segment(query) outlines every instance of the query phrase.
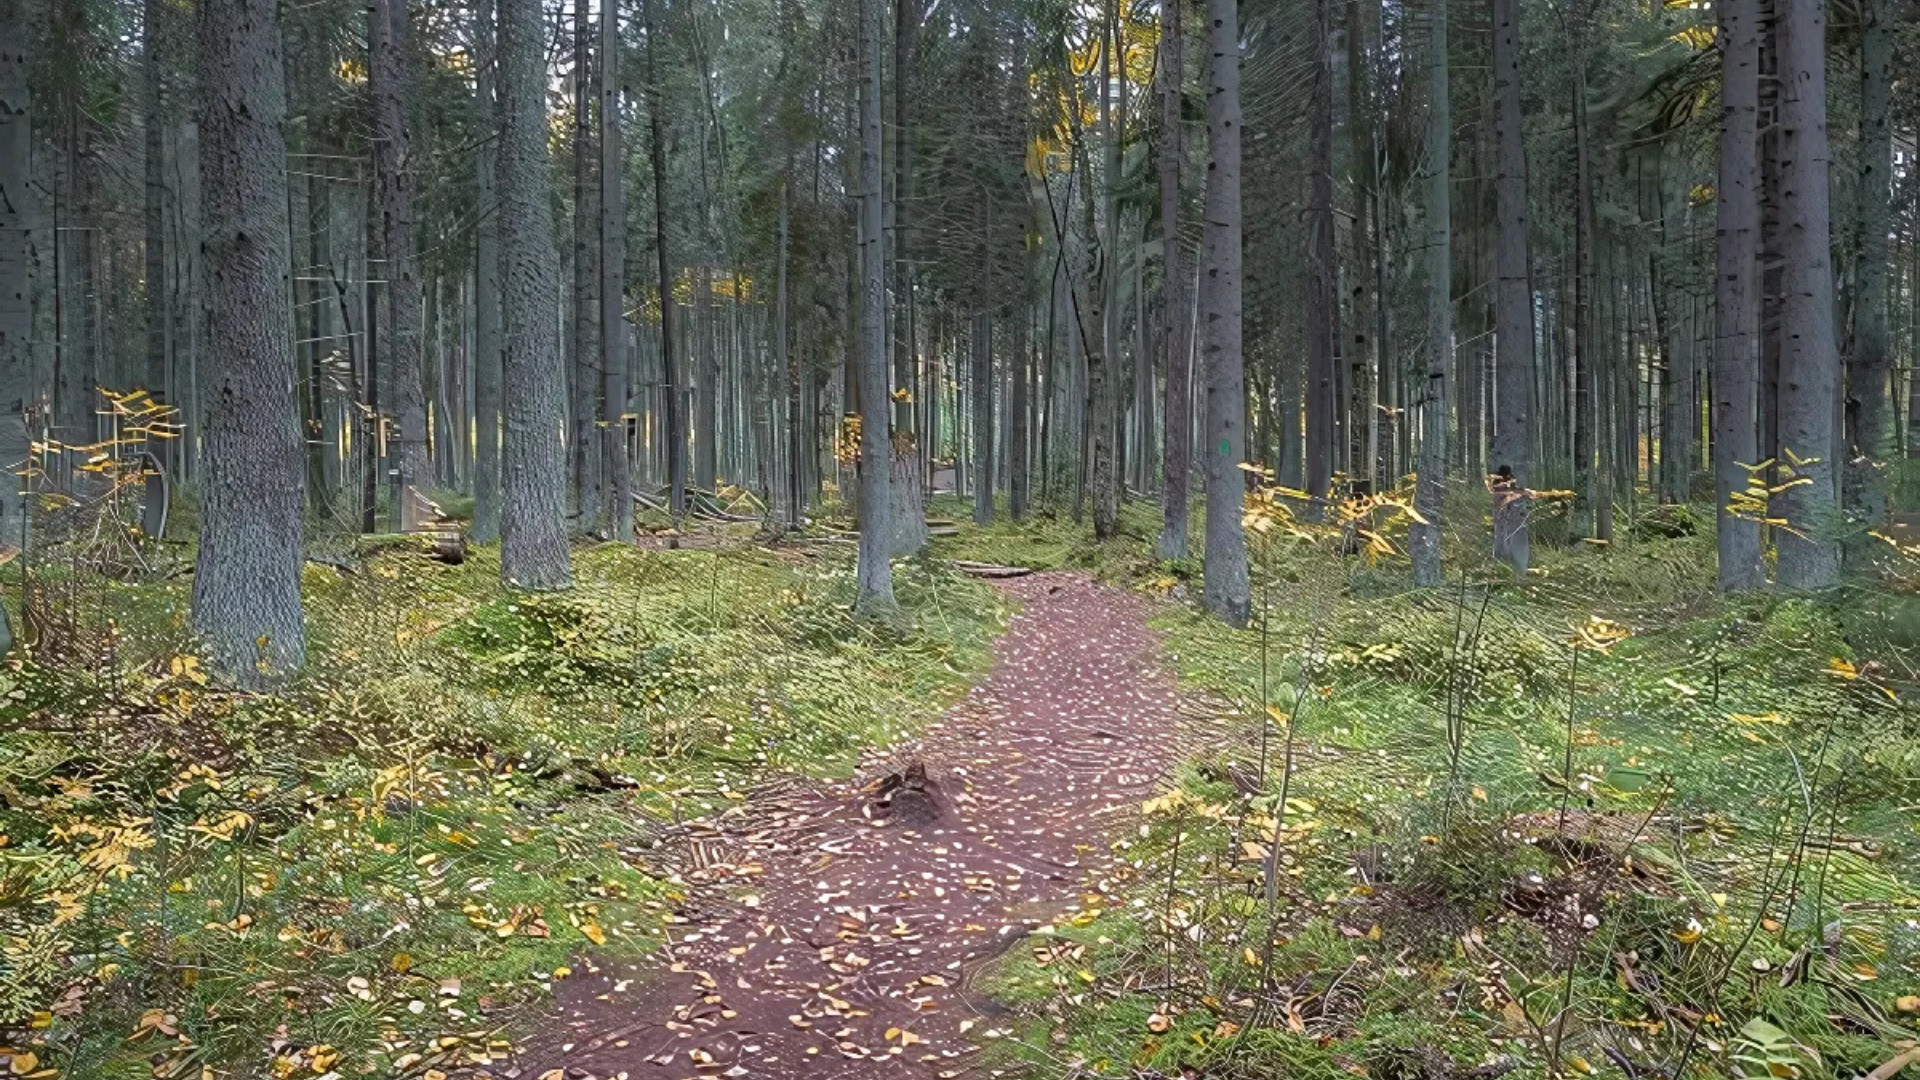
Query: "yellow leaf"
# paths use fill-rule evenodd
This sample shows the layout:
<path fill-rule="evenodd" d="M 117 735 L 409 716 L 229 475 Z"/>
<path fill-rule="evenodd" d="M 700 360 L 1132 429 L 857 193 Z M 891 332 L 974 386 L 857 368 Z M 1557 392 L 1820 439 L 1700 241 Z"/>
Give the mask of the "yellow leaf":
<path fill-rule="evenodd" d="M 606 945 L 607 935 L 597 922 L 590 922 L 581 925 L 580 930 L 582 934 L 596 945 Z"/>
<path fill-rule="evenodd" d="M 10 1070 L 14 1075 L 23 1076 L 35 1070 L 38 1065 L 38 1058 L 33 1052 L 24 1050 L 15 1053 L 10 1060 Z"/>
<path fill-rule="evenodd" d="M 1251 966 L 1260 966 L 1261 962 L 1261 958 L 1249 946 L 1243 950 L 1243 956 L 1245 963 Z"/>
<path fill-rule="evenodd" d="M 394 955 L 390 962 L 391 969 L 397 973 L 404 974 L 410 970 L 413 961 L 409 953 L 402 952 Z"/>

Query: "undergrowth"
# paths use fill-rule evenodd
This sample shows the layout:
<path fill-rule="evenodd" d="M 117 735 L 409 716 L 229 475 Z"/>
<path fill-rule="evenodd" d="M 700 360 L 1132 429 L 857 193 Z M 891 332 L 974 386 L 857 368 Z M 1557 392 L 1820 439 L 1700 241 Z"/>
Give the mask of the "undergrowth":
<path fill-rule="evenodd" d="M 0 1034 L 14 1075 L 88 1077 L 412 1076 L 500 1060 L 581 951 L 627 957 L 655 948 L 682 895 L 670 872 L 649 859 L 658 825 L 725 807 L 779 772 L 844 772 L 860 747 L 897 738 L 936 714 L 982 665 L 1005 612 L 990 589 L 927 564 L 902 564 L 895 585 L 913 628 L 874 629 L 853 622 L 847 560 L 751 548 L 647 552 L 610 544 L 576 551 L 576 588 L 557 594 L 507 594 L 498 585 L 497 550 L 480 548 L 461 566 L 445 566 L 402 544 L 338 566 L 309 565 L 305 585 L 311 644 L 307 675 L 270 696 L 214 689 L 186 644 L 186 585 L 102 583 L 84 595 L 103 647 L 84 666 L 14 657 L 0 676 Z"/>
<path fill-rule="evenodd" d="M 1611 545 L 1536 546 L 1536 570 L 1518 582 L 1478 551 L 1485 524 L 1469 506 L 1450 507 L 1446 588 L 1410 590 L 1399 524 L 1370 513 L 1386 544 L 1369 553 L 1338 520 L 1311 525 L 1278 508 L 1255 543 L 1254 625 L 1236 631 L 1180 603 L 1157 618 L 1171 664 L 1217 719 L 1202 731 L 1212 749 L 1186 762 L 1115 847 L 1118 866 L 1070 913 L 999 964 L 993 984 L 1017 1013 L 991 1030 L 990 1054 L 1017 1076 L 1369 1077 L 1416 1080 L 1513 1075 L 1859 1077 L 1910 1050 L 1920 1035 L 1920 851 L 1912 840 L 1920 746 L 1906 624 L 1914 601 L 1897 576 L 1816 599 L 1714 596 L 1712 531 L 1649 529 Z M 1175 594 L 1188 576 L 1137 545 L 1101 564 L 1147 563 L 1133 587 Z M 1017 535 L 973 539 L 999 561 L 1020 562 Z"/>

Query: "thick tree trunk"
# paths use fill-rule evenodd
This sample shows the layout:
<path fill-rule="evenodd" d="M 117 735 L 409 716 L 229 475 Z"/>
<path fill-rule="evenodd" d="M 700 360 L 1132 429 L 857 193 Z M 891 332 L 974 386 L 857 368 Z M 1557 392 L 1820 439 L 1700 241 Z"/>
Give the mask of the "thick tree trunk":
<path fill-rule="evenodd" d="M 1409 527 L 1409 545 L 1415 584 L 1427 588 L 1443 584 L 1440 526 L 1444 507 L 1449 459 L 1448 437 L 1449 373 L 1452 364 L 1451 137 L 1450 79 L 1448 52 L 1448 16 L 1446 0 L 1430 0 L 1429 110 L 1426 137 L 1429 166 L 1426 213 L 1428 270 L 1427 287 L 1428 344 L 1425 387 L 1420 406 L 1421 440 L 1415 495 L 1416 520 Z"/>
<path fill-rule="evenodd" d="M 1797 482 L 1779 493 L 1776 515 L 1788 523 L 1777 532 L 1777 576 L 1780 587 L 1791 590 L 1817 589 L 1837 583 L 1839 573 L 1834 424 L 1839 371 L 1830 242 L 1829 157 L 1826 113 L 1824 0 L 1776 0 L 1781 82 L 1780 112 L 1781 244 L 1783 280 L 1779 407 L 1779 436 L 1782 456 Z"/>
<path fill-rule="evenodd" d="M 1190 467 L 1192 402 L 1189 376 L 1190 318 L 1185 250 L 1181 234 L 1181 177 L 1184 148 L 1183 102 L 1185 38 L 1182 23 L 1183 0 L 1165 0 L 1161 6 L 1161 39 L 1158 53 L 1161 105 L 1158 171 L 1164 265 L 1162 295 L 1162 359 L 1164 374 L 1162 472 L 1162 530 L 1157 549 L 1162 560 L 1184 559 L 1188 554 L 1188 491 Z"/>
<path fill-rule="evenodd" d="M 1889 72 L 1892 56 L 1890 0 L 1862 0 L 1860 123 L 1853 347 L 1847 381 L 1851 404 L 1851 444 L 1858 461 L 1850 464 L 1845 475 L 1848 508 L 1856 527 L 1879 528 L 1887 515 L 1888 464 L 1898 453 L 1894 420 L 1893 365 L 1888 313 L 1888 241 L 1892 214 L 1892 143 L 1889 122 Z"/>
<path fill-rule="evenodd" d="M 192 623 L 214 671 L 240 685 L 257 686 L 303 663 L 305 647 L 300 591 L 304 517 L 304 471 L 290 334 L 289 246 L 284 135 L 284 75 L 276 6 L 271 0 L 203 0 L 199 20 L 201 183 L 207 226 L 202 242 L 207 261 L 207 293 L 203 309 L 206 347 L 199 542 L 192 598 Z"/>
<path fill-rule="evenodd" d="M 1341 301 L 1337 291 L 1332 162 L 1333 135 L 1332 58 L 1332 0 L 1315 0 L 1315 53 L 1308 121 L 1310 131 L 1309 172 L 1305 220 L 1307 231 L 1307 295 L 1303 320 L 1307 361 L 1305 490 L 1312 499 L 1324 500 L 1330 497 L 1336 438 L 1336 354 Z"/>
<path fill-rule="evenodd" d="M 499 89 L 504 103 L 497 188 L 504 274 L 503 483 L 501 574 L 507 586 L 528 589 L 559 589 L 572 584 L 566 520 L 567 469 L 564 443 L 558 437 L 566 415 L 567 372 L 559 341 L 558 259 L 553 244 L 543 28 L 539 0 L 499 0 Z"/>
<path fill-rule="evenodd" d="M 1201 328 L 1206 376 L 1205 403 L 1206 518 L 1204 599 L 1208 607 L 1232 625 L 1244 625 L 1250 614 L 1250 588 L 1242 517 L 1245 501 L 1245 478 L 1240 466 L 1246 457 L 1244 367 L 1242 352 L 1242 247 L 1240 61 L 1236 0 L 1209 0 L 1209 84 L 1206 109 L 1209 157 L 1206 188 L 1201 297 Z"/>
<path fill-rule="evenodd" d="M 858 234 L 861 284 L 859 336 L 858 393 L 861 405 L 860 460 L 860 537 L 858 555 L 856 612 L 866 618 L 889 620 L 897 616 L 890 567 L 891 461 L 888 425 L 891 409 L 886 349 L 882 178 L 881 69 L 882 33 L 880 0 L 859 0 L 859 116 L 861 137 Z"/>
<path fill-rule="evenodd" d="M 500 540 L 500 420 L 503 367 L 502 314 L 502 254 L 499 241 L 501 216 L 496 188 L 497 169 L 493 153 L 476 154 L 476 186 L 479 218 L 476 226 L 475 309 L 473 372 L 475 441 L 474 506 L 471 539 L 482 544 Z M 494 0 L 480 0 L 476 8 L 477 90 L 474 105 L 479 126 L 495 138 L 499 137 L 501 110 L 494 91 L 497 56 Z"/>
<path fill-rule="evenodd" d="M 1719 587 L 1724 591 L 1764 587 L 1759 523 L 1749 515 L 1735 515 L 1728 510 L 1733 492 L 1746 489 L 1749 467 L 1758 463 L 1755 399 L 1757 368 L 1756 337 L 1759 210 L 1756 150 L 1759 80 L 1759 0 L 1718 0 L 1722 105 L 1717 192 L 1713 436 Z"/>
<path fill-rule="evenodd" d="M 423 518 L 425 490 L 433 481 L 427 457 L 427 416 L 423 382 L 422 339 L 422 295 L 414 251 L 413 182 L 406 104 L 408 77 L 408 21 L 406 0 L 376 0 L 369 13 L 372 35 L 369 89 L 374 103 L 374 148 L 375 198 L 385 259 L 383 296 L 386 306 L 383 362 L 391 398 L 385 403 L 397 419 L 397 508 L 400 531 L 413 531 Z"/>
<path fill-rule="evenodd" d="M 1492 444 L 1494 523 L 1493 552 L 1519 575 L 1525 575 L 1529 563 L 1528 492 L 1533 470 L 1534 325 L 1528 261 L 1529 225 L 1527 179 L 1518 67 L 1520 27 L 1516 0 L 1493 0 L 1493 63 L 1495 87 L 1496 211 L 1495 375 L 1497 407 Z"/>
<path fill-rule="evenodd" d="M 627 224 L 621 104 L 619 10 L 618 0 L 601 0 L 600 99 L 601 145 L 600 310 L 602 429 L 602 487 L 607 503 L 604 519 L 611 536 L 622 543 L 632 541 L 634 514 L 627 446 L 630 354 L 628 326 L 624 317 Z"/>

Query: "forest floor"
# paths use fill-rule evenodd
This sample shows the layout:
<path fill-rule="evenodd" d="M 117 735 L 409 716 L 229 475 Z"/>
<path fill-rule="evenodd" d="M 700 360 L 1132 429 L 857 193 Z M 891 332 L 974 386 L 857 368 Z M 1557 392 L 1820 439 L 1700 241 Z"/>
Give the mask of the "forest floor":
<path fill-rule="evenodd" d="M 649 963 L 602 965 L 555 988 L 563 1019 L 522 1062 L 528 1076 L 563 1067 L 566 1077 L 675 1076 L 841 1077 L 956 1076 L 975 1069 L 976 1042 L 1008 1017 L 972 982 L 984 963 L 1054 922 L 1098 914 L 1114 838 L 1132 827 L 1157 778 L 1178 756 L 1181 703 L 1145 619 L 1150 601 L 1074 571 L 1013 578 L 1000 586 L 1022 605 L 999 642 L 987 678 L 920 736 L 866 753 L 855 782 L 780 791 L 683 828 L 668 840 L 693 891 L 682 923 L 670 931 L 668 970 Z"/>
<path fill-rule="evenodd" d="M 1818 600 L 1714 596 L 1711 533 L 1687 507 L 1629 516 L 1614 546 L 1562 545 L 1539 523 L 1535 572 L 1517 582 L 1480 555 L 1481 508 L 1451 506 L 1446 589 L 1410 591 L 1390 524 L 1381 550 L 1284 516 L 1255 536 L 1256 627 L 1230 630 L 1186 604 L 1199 567 L 1152 557 L 1157 509 L 1133 502 L 1105 546 L 1065 514 L 936 537 L 930 558 L 895 566 L 909 626 L 867 627 L 850 619 L 850 550 L 827 535 L 769 547 L 732 525 L 654 548 L 580 546 L 574 591 L 539 597 L 503 593 L 491 548 L 449 567 L 403 546 L 353 551 L 308 567 L 309 674 L 271 696 L 212 688 L 186 646 L 184 578 L 110 581 L 51 563 L 40 570 L 42 654 L 0 672 L 0 1076 L 286 1080 L 759 1076 L 1259 1077 L 1856 1076 L 1920 1053 L 1920 717 L 1920 552 L 1886 560 L 1876 581 Z M 954 559 L 1033 568 L 991 586 L 953 571 Z"/>

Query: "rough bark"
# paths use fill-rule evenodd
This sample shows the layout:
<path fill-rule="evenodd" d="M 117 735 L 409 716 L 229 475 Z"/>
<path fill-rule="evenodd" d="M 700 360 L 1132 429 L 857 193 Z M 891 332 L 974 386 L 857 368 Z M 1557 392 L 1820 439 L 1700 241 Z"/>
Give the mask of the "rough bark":
<path fill-rule="evenodd" d="M 482 544 L 500 540 L 500 421 L 503 356 L 501 305 L 503 268 L 499 240 L 500 217 L 496 187 L 496 164 L 493 151 L 476 154 L 476 186 L 479 218 L 476 226 L 475 311 L 473 366 L 475 443 L 474 504 L 471 539 Z M 500 112 L 495 92 L 497 65 L 495 10 L 493 0 L 480 0 L 476 8 L 477 90 L 474 102 L 477 124 L 496 140 L 500 132 Z"/>
<path fill-rule="evenodd" d="M 545 88 L 544 38 L 539 0 L 499 0 L 499 87 L 503 109 L 496 184 L 503 264 L 504 336 L 501 575 L 507 586 L 535 590 L 564 588 L 572 583 L 566 520 L 567 469 L 564 444 L 558 436 L 566 416 L 567 374 L 559 338 L 558 257 L 554 248 Z"/>
<path fill-rule="evenodd" d="M 1162 322 L 1161 333 L 1164 376 L 1162 470 L 1162 528 L 1157 551 L 1162 560 L 1185 559 L 1188 553 L 1188 494 L 1191 442 L 1191 388 L 1189 379 L 1190 319 L 1185 251 L 1181 234 L 1181 168 L 1184 157 L 1183 97 L 1185 41 L 1182 14 L 1185 0 L 1162 0 L 1158 75 L 1161 104 L 1158 174 L 1163 248 Z"/>
<path fill-rule="evenodd" d="M 1516 0 L 1493 0 L 1494 125 L 1496 146 L 1495 349 L 1496 416 L 1491 448 L 1494 513 L 1493 552 L 1518 574 L 1525 575 L 1529 559 L 1529 500 L 1526 495 L 1533 467 L 1534 327 L 1528 263 L 1528 196 L 1519 75 L 1519 21 Z"/>
<path fill-rule="evenodd" d="M 624 317 L 627 219 L 621 103 L 619 13 L 618 0 L 602 0 L 600 65 L 599 69 L 601 138 L 600 311 L 602 428 L 602 486 L 607 502 L 604 518 L 612 538 L 624 542 L 633 538 L 633 504 L 627 447 L 630 355 L 627 324 Z"/>
<path fill-rule="evenodd" d="M 1759 211 L 1757 153 L 1759 21 L 1758 0 L 1718 0 L 1717 9 L 1721 44 L 1721 121 L 1717 190 L 1713 437 L 1719 587 L 1724 591 L 1764 587 L 1759 522 L 1728 511 L 1732 493 L 1747 487 L 1748 467 L 1759 462 L 1755 405 L 1757 374 L 1756 336 Z"/>
<path fill-rule="evenodd" d="M 598 246 L 598 183 L 595 170 L 591 33 L 587 0 L 573 0 L 573 129 L 571 146 L 573 194 L 570 362 L 567 369 L 569 390 L 567 452 L 576 530 L 588 531 L 601 504 L 596 486 L 594 422 L 598 415 L 601 348 L 598 336 L 600 325 Z"/>
<path fill-rule="evenodd" d="M 861 286 L 859 336 L 858 391 L 861 406 L 860 461 L 860 536 L 858 552 L 856 613 L 868 619 L 892 620 L 898 609 L 893 593 L 890 561 L 891 467 L 888 425 L 891 409 L 886 349 L 882 187 L 881 60 L 881 0 L 859 0 L 859 122 L 861 137 L 858 234 Z"/>
<path fill-rule="evenodd" d="M 212 670 L 241 686 L 258 686 L 302 664 L 305 648 L 300 592 L 304 517 L 304 463 L 298 422 L 291 326 L 282 47 L 273 0 L 203 0 L 199 23 L 200 99 L 200 173 L 207 227 L 203 234 L 207 286 L 203 309 L 205 350 L 200 522 L 192 601 L 192 623 Z"/>
<path fill-rule="evenodd" d="M 649 150 L 654 192 L 657 269 L 656 283 L 661 314 L 660 346 L 662 369 L 659 399 L 662 403 L 662 437 L 666 450 L 669 507 L 674 514 L 684 513 L 687 505 L 687 446 L 684 404 L 681 394 L 675 328 L 676 319 L 668 241 L 668 194 L 663 115 L 665 107 L 656 44 L 660 31 L 655 19 L 654 5 L 660 0 L 642 0 L 646 37 Z"/>
<path fill-rule="evenodd" d="M 1862 0 L 1860 114 L 1853 344 L 1847 381 L 1851 406 L 1851 443 L 1856 460 L 1846 469 L 1847 505 L 1858 526 L 1876 528 L 1885 523 L 1887 511 L 1887 464 L 1897 453 L 1893 399 L 1893 362 L 1888 313 L 1888 248 L 1892 203 L 1892 144 L 1889 120 L 1889 73 L 1892 57 L 1890 0 Z"/>
<path fill-rule="evenodd" d="M 0 470 L 15 476 L 27 465 L 32 446 L 30 419 L 35 403 L 33 272 L 38 205 L 31 183 L 34 103 L 29 79 L 31 35 L 26 8 L 29 0 L 0 0 Z M 29 541 L 28 503 L 21 483 L 0 483 L 0 551 L 22 551 Z M 11 646 L 13 638 L 4 607 L 0 607 L 0 652 Z"/>
<path fill-rule="evenodd" d="M 1440 528 L 1445 498 L 1449 460 L 1448 435 L 1449 373 L 1452 361 L 1451 140 L 1450 78 L 1448 54 L 1448 17 L 1446 0 L 1430 0 L 1429 108 L 1426 137 L 1429 166 L 1426 195 L 1428 345 L 1425 386 L 1420 408 L 1421 440 L 1415 495 L 1416 520 L 1409 527 L 1409 545 L 1415 584 L 1426 588 L 1443 584 Z"/>
<path fill-rule="evenodd" d="M 417 528 L 424 514 L 424 491 L 433 479 L 427 457 L 427 419 L 422 366 L 422 293 L 414 247 L 413 182 L 406 100 L 408 91 L 407 0 L 375 0 L 369 12 L 372 37 L 369 88 L 374 105 L 374 143 L 375 203 L 385 258 L 383 298 L 386 306 L 382 358 L 389 395 L 386 405 L 397 419 L 396 455 L 399 526 L 402 532 Z"/>
<path fill-rule="evenodd" d="M 1242 255 L 1240 58 L 1236 0 L 1209 0 L 1209 82 L 1206 107 L 1209 159 L 1206 188 L 1201 295 L 1202 349 L 1205 365 L 1205 446 L 1206 518 L 1204 594 L 1206 606 L 1232 625 L 1244 625 L 1250 615 L 1250 588 L 1242 517 L 1245 501 L 1245 400 L 1242 343 Z"/>
<path fill-rule="evenodd" d="M 1332 163 L 1334 122 L 1332 88 L 1332 0 L 1315 0 L 1315 36 L 1316 46 L 1309 111 L 1309 172 L 1305 221 L 1307 230 L 1307 296 L 1303 321 L 1307 362 L 1305 476 L 1306 494 L 1319 501 L 1330 495 L 1336 434 L 1335 412 L 1337 407 L 1335 356 L 1339 323 L 1339 298 L 1335 284 L 1336 264 Z"/>
<path fill-rule="evenodd" d="M 1591 323 L 1592 260 L 1592 184 L 1587 107 L 1587 26 L 1583 23 L 1576 32 L 1580 35 L 1573 92 L 1573 119 L 1575 139 L 1574 230 L 1574 294 L 1572 339 L 1573 395 L 1572 409 L 1573 503 L 1570 518 L 1570 537 L 1576 540 L 1595 536 L 1597 492 L 1595 461 L 1597 415 Z"/>
<path fill-rule="evenodd" d="M 1824 0 L 1776 0 L 1781 80 L 1779 169 L 1781 180 L 1782 330 L 1778 410 L 1781 453 L 1797 482 L 1785 488 L 1777 498 L 1776 515 L 1788 523 L 1777 532 L 1777 581 L 1784 590 L 1809 590 L 1836 584 L 1839 572 L 1834 431 L 1839 369 L 1830 242 L 1829 150 L 1827 137 Z"/>

